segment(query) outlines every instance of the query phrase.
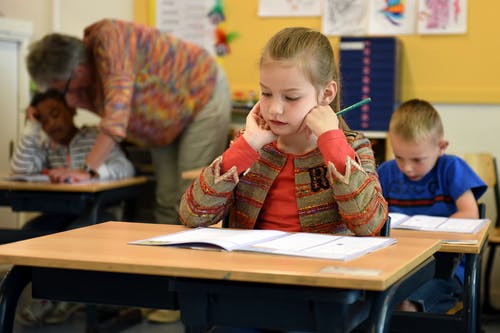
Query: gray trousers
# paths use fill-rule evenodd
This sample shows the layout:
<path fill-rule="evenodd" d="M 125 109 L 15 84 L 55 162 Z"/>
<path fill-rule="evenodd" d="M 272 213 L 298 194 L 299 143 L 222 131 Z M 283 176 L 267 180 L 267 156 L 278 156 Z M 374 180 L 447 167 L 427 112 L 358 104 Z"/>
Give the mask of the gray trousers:
<path fill-rule="evenodd" d="M 219 68 L 216 86 L 212 97 L 207 104 L 196 116 L 192 123 L 188 125 L 182 133 L 172 144 L 162 147 L 151 149 L 153 165 L 155 169 L 156 185 L 156 199 L 155 218 L 157 223 L 174 224 L 179 224 L 178 209 L 181 196 L 193 180 L 181 179 L 181 172 L 207 166 L 227 148 L 231 110 L 231 96 L 228 82 L 223 70 Z"/>

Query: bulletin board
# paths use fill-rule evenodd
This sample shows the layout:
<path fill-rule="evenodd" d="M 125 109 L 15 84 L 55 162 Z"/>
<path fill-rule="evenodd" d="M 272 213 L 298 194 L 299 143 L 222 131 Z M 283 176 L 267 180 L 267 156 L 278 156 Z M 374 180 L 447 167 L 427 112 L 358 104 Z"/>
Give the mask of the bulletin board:
<path fill-rule="evenodd" d="M 426 99 L 433 103 L 500 104 L 500 27 L 497 22 L 500 11 L 500 1 L 472 1 L 468 2 L 468 33 L 458 35 L 419 35 L 397 36 L 401 41 L 400 95 L 402 100 L 416 97 Z M 258 0 L 223 0 L 226 17 L 224 28 L 228 31 L 237 32 L 239 37 L 230 44 L 231 52 L 228 56 L 221 58 L 220 62 L 227 74 L 233 91 L 258 91 L 259 75 L 258 64 L 261 51 L 268 39 L 281 28 L 292 26 L 304 26 L 321 31 L 321 17 L 309 17 L 263 18 L 257 16 Z M 154 25 L 154 0 L 134 0 L 135 21 Z M 330 37 L 334 49 L 338 50 L 339 37 Z"/>

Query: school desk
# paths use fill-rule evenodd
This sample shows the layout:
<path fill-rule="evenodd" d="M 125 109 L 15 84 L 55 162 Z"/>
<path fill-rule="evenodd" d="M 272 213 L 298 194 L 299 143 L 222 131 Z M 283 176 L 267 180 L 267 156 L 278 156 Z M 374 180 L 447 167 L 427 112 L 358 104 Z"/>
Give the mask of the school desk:
<path fill-rule="evenodd" d="M 50 213 L 82 214 L 82 212 L 89 212 L 89 224 L 95 224 L 97 221 L 99 209 L 107 205 L 116 203 L 133 198 L 139 195 L 141 188 L 147 183 L 147 178 L 142 176 L 110 181 L 100 181 L 77 184 L 60 184 L 11 181 L 0 179 L 0 206 L 10 206 L 13 211 L 36 211 Z"/>
<path fill-rule="evenodd" d="M 184 226 L 122 222 L 107 222 L 0 246 L 0 263 L 14 265 L 5 278 L 0 290 L 0 332 L 11 332 L 15 307 L 20 291 L 31 280 L 33 297 L 80 302 L 181 310 L 181 318 L 186 326 L 195 331 L 211 324 L 254 327 L 311 330 L 322 332 L 344 332 L 364 321 L 374 326 L 373 332 L 386 332 L 391 306 L 408 296 L 415 288 L 431 278 L 434 273 L 433 253 L 439 249 L 439 240 L 399 237 L 396 244 L 347 262 L 252 253 L 196 250 L 161 246 L 131 245 L 127 242 L 184 230 Z"/>
<path fill-rule="evenodd" d="M 466 255 L 466 263 L 464 277 L 464 286 L 463 309 L 461 314 L 453 315 L 444 315 L 425 313 L 409 313 L 397 312 L 393 314 L 391 325 L 393 329 L 400 328 L 402 332 L 421 332 L 427 329 L 438 332 L 461 332 L 468 333 L 481 332 L 480 319 L 481 264 L 489 230 L 489 223 L 480 230 L 474 234 L 436 232 L 395 229 L 391 229 L 391 237 L 402 237 L 429 238 L 439 240 L 447 240 L 451 242 L 442 242 L 439 252 L 462 253 Z M 465 244 L 466 241 L 474 241 L 476 244 Z M 464 243 L 450 241 L 458 241 L 465 241 Z"/>

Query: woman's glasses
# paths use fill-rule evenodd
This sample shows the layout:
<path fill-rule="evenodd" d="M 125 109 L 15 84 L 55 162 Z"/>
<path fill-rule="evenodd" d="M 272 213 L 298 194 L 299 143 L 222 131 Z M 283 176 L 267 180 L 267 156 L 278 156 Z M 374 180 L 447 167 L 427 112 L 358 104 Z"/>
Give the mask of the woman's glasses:
<path fill-rule="evenodd" d="M 64 89 L 62 93 L 63 97 L 67 97 L 66 96 L 67 93 L 72 80 L 73 74 L 73 70 L 70 74 L 70 75 L 65 85 Z"/>

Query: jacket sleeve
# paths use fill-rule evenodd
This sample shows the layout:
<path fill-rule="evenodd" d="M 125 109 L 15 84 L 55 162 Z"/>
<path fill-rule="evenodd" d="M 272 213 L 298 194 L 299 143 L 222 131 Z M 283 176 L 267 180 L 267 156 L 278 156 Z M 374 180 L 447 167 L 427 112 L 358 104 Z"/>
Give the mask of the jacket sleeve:
<path fill-rule="evenodd" d="M 131 111 L 131 104 L 134 79 L 135 81 L 134 52 L 136 45 L 137 37 L 134 32 L 116 24 L 111 20 L 101 20 L 86 29 L 84 39 L 87 46 L 91 50 L 95 68 L 99 79 L 101 81 L 103 94 L 103 109 L 100 113 L 101 118 L 100 127 L 103 132 L 118 141 L 126 137 L 126 131 Z"/>
<path fill-rule="evenodd" d="M 211 225 L 219 222 L 227 213 L 233 201 L 233 191 L 239 180 L 238 173 L 235 166 L 231 167 L 226 173 L 220 175 L 222 158 L 219 157 L 201 172 L 200 176 L 193 182 L 185 192 L 181 199 L 179 213 L 182 224 L 190 227 L 205 226 Z"/>
<path fill-rule="evenodd" d="M 333 163 L 328 162 L 329 177 L 332 185 L 334 198 L 338 205 L 340 214 L 343 220 L 351 231 L 357 235 L 376 235 L 380 230 L 384 224 L 388 214 L 388 205 L 383 196 L 381 187 L 376 170 L 376 165 L 374 156 L 370 141 L 361 134 L 354 132 L 347 132 L 346 137 L 349 143 L 355 151 L 355 160 L 347 155 L 345 174 L 338 172 Z"/>
<path fill-rule="evenodd" d="M 16 148 L 10 164 L 11 164 L 11 171 L 16 174 L 37 174 L 42 173 L 43 169 L 47 167 L 47 153 L 44 144 L 48 143 L 46 134 L 43 132 L 39 123 L 32 121 L 27 121 L 26 125 L 23 131 L 23 134 Z"/>

